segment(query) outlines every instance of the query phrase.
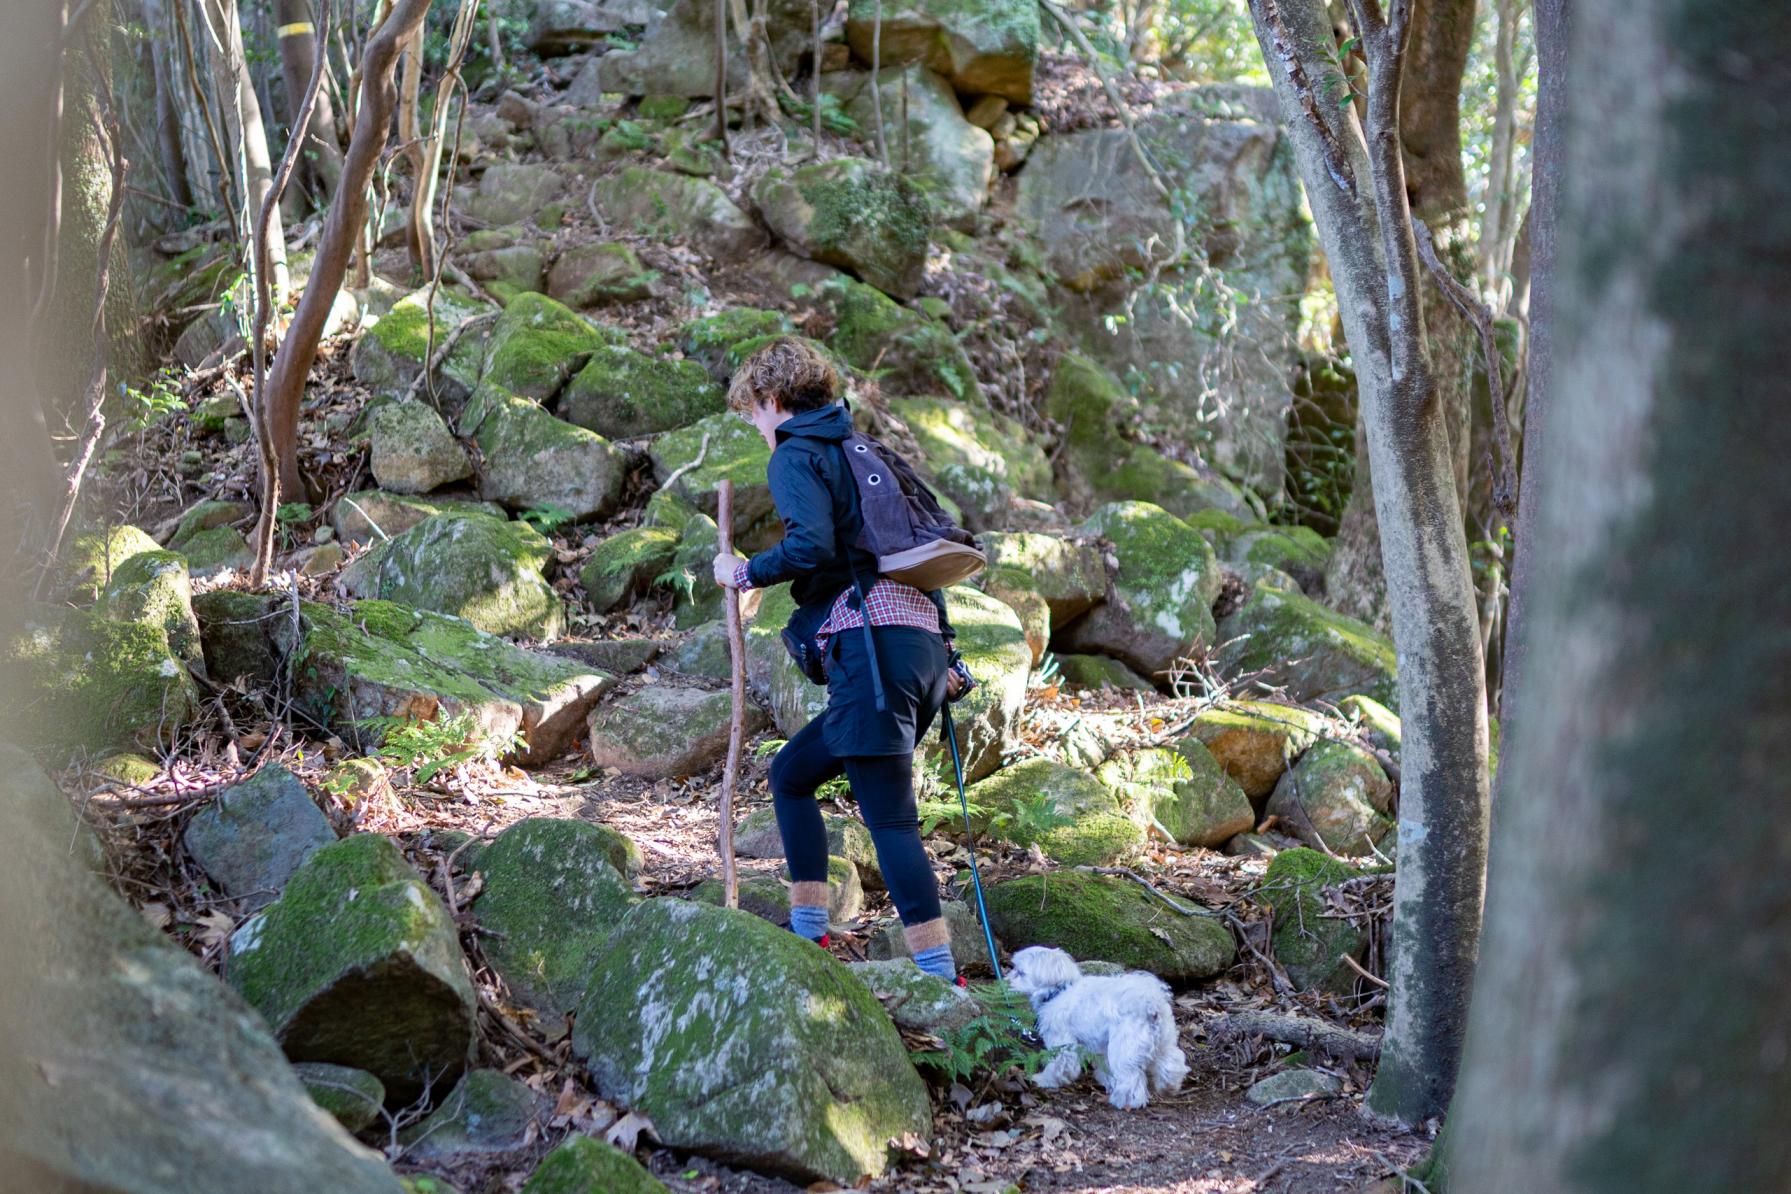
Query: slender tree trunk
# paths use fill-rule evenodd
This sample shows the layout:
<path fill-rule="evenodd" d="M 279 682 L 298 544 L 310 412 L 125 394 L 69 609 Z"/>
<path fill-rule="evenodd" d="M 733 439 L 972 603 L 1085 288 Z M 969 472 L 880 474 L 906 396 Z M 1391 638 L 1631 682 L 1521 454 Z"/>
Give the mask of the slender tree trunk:
<path fill-rule="evenodd" d="M 393 77 L 400 48 L 422 25 L 430 0 L 397 0 L 367 43 L 360 64 L 361 88 L 355 128 L 346 159 L 342 186 L 326 221 L 309 281 L 269 374 L 267 401 L 273 441 L 278 455 L 281 491 L 293 496 L 302 492 L 303 480 L 297 455 L 297 424 L 305 385 L 330 308 L 342 284 L 355 244 L 369 214 L 368 189 L 384 146 L 397 101 Z"/>
<path fill-rule="evenodd" d="M 276 0 L 275 9 L 285 91 L 288 126 L 295 125 L 315 63 L 314 14 L 310 0 Z M 326 207 L 339 184 L 342 168 L 342 156 L 336 119 L 328 88 L 324 87 L 316 101 L 306 145 L 307 176 L 312 180 L 315 204 L 320 208 Z"/>
<path fill-rule="evenodd" d="M 1518 85 L 1513 54 L 1522 0 L 1497 0 L 1497 31 L 1495 45 L 1496 103 L 1485 207 L 1477 255 L 1482 292 L 1494 297 L 1494 310 L 1503 310 L 1510 294 L 1504 276 L 1509 264 L 1511 241 L 1515 233 L 1514 163 L 1517 89 Z"/>
<path fill-rule="evenodd" d="M 1690 0 L 1578 0 L 1572 17 L 1559 222 L 1546 438 L 1533 441 L 1535 567 L 1523 574 L 1521 718 L 1505 757 L 1488 929 L 1460 1098 L 1450 1122 L 1450 1186 L 1453 1191 L 1720 1192 L 1791 1190 L 1791 820 L 1790 553 L 1781 549 L 1791 517 L 1791 424 L 1781 407 L 1791 367 L 1791 162 L 1784 115 L 1791 107 L 1791 12 L 1777 2 L 1713 6 Z M 1687 793 L 1720 792 L 1720 830 L 1703 831 L 1687 819 Z M 1545 79 L 1554 8 L 1542 0 L 1536 16 Z M 1538 186 L 1553 168 L 1538 145 Z"/>
<path fill-rule="evenodd" d="M 208 29 L 207 48 L 226 126 L 226 150 L 234 159 L 233 175 L 238 181 L 237 194 L 243 205 L 238 227 L 250 230 L 272 186 L 272 166 L 260 104 L 244 52 L 237 0 L 202 0 Z M 277 217 L 267 233 L 275 300 L 283 303 L 290 287 L 283 223 Z"/>
<path fill-rule="evenodd" d="M 1453 1087 L 1476 949 L 1482 900 L 1487 817 L 1486 726 L 1477 619 L 1452 461 L 1451 425 L 1429 362 L 1420 269 L 1413 241 L 1399 128 L 1400 61 L 1411 16 L 1410 0 L 1395 0 L 1384 19 L 1375 0 L 1353 3 L 1370 63 L 1366 129 L 1358 127 L 1353 109 L 1325 101 L 1322 86 L 1333 41 L 1328 16 L 1320 0 L 1252 0 L 1251 9 L 1330 268 L 1356 370 L 1369 456 L 1376 476 L 1374 496 L 1399 665 L 1399 694 L 1404 730 L 1390 1007 L 1381 1063 L 1367 1105 L 1379 1117 L 1413 1125 L 1443 1112 Z"/>
<path fill-rule="evenodd" d="M 425 179 L 431 156 L 420 118 L 420 100 L 423 60 L 424 30 L 420 27 L 404 50 L 399 98 L 398 134 L 411 168 L 412 194 L 406 233 L 407 249 L 415 277 L 423 279 L 433 276 L 433 230 Z"/>
<path fill-rule="evenodd" d="M 163 37 L 152 37 L 146 40 L 155 91 L 156 145 L 169 200 L 183 207 L 190 207 L 193 201 L 183 140 L 181 115 L 176 97 L 182 84 L 179 79 L 179 68 L 171 41 Z M 157 13 L 156 9 L 146 6 L 146 15 L 152 19 Z"/>

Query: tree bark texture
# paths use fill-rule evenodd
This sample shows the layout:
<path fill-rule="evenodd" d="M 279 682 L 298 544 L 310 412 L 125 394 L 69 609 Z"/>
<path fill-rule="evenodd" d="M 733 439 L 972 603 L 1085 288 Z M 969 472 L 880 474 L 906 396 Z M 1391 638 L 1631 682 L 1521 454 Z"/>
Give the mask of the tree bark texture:
<path fill-rule="evenodd" d="M 314 15 L 311 0 L 275 0 L 276 28 L 282 63 L 286 114 L 289 128 L 296 124 L 317 56 L 314 34 Z M 334 108 L 327 85 L 316 99 L 306 143 L 306 178 L 311 186 L 313 202 L 320 210 L 328 205 L 340 180 L 343 162 Z"/>
<path fill-rule="evenodd" d="M 1389 1019 L 1370 1106 L 1378 1115 L 1410 1124 L 1441 1114 L 1452 1092 L 1476 950 L 1482 901 L 1487 808 L 1486 724 L 1476 615 L 1453 469 L 1449 423 L 1429 370 L 1419 272 L 1406 198 L 1397 121 L 1399 24 L 1410 5 L 1395 2 L 1387 23 L 1363 33 L 1381 43 L 1371 54 L 1366 138 L 1351 108 L 1312 101 L 1299 80 L 1322 78 L 1333 36 L 1319 0 L 1252 0 L 1251 9 L 1338 295 L 1339 307 L 1357 371 L 1362 418 L 1375 477 L 1374 498 L 1390 598 L 1404 735 Z M 1360 0 L 1355 9 L 1379 13 Z"/>
<path fill-rule="evenodd" d="M 1534 567 L 1523 572 L 1521 712 L 1504 761 L 1484 966 L 1480 968 L 1463 1086 L 1449 1123 L 1452 1191 L 1702 1192 L 1791 1190 L 1791 686 L 1791 553 L 1783 549 L 1791 514 L 1791 427 L 1782 402 L 1791 359 L 1791 177 L 1791 9 L 1775 1 L 1714 6 L 1691 0 L 1577 0 L 1570 33 L 1556 272 L 1551 288 L 1546 437 L 1532 442 Z M 1699 830 L 1686 819 L 1693 793 L 1722 799 L 1720 824 Z M 1549 29 L 1543 1 L 1537 16 L 1546 79 Z"/>
<path fill-rule="evenodd" d="M 327 218 L 309 280 L 269 375 L 267 401 L 279 466 L 281 491 L 291 496 L 303 493 L 303 479 L 297 455 L 297 426 L 304 388 L 329 311 L 340 289 L 358 237 L 369 215 L 368 187 L 386 141 L 396 103 L 393 76 L 399 49 L 422 25 L 430 0 L 398 0 L 379 27 L 368 38 L 360 65 L 361 87 L 356 124 L 345 162 L 343 182 Z"/>

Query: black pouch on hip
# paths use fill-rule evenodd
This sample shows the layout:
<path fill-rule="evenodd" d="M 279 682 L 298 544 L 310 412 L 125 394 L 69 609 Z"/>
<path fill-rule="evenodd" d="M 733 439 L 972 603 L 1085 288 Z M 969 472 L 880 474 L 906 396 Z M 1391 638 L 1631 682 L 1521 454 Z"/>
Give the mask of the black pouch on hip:
<path fill-rule="evenodd" d="M 811 639 L 799 634 L 786 625 L 780 635 L 783 645 L 802 673 L 811 683 L 824 686 L 827 682 L 820 655 Z"/>

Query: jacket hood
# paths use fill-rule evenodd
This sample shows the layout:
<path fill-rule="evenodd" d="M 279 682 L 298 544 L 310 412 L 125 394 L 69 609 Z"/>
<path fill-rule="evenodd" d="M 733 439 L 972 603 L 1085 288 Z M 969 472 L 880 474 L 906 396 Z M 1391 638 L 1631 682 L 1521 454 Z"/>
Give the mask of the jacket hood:
<path fill-rule="evenodd" d="M 840 443 L 853 433 L 854 427 L 849 409 L 843 402 L 796 414 L 779 426 L 776 433 L 780 443 L 791 437 L 800 437 Z"/>

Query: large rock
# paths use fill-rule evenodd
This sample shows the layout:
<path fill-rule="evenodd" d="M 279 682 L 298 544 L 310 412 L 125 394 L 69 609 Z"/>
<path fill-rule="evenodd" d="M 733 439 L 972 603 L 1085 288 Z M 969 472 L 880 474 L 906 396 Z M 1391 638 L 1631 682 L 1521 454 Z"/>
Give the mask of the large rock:
<path fill-rule="evenodd" d="M 566 629 L 563 602 L 541 572 L 552 559 L 551 544 L 528 523 L 477 516 L 433 516 L 383 545 L 362 595 L 461 617 L 491 634 L 528 636 L 550 641 Z"/>
<path fill-rule="evenodd" d="M 1055 655 L 1059 676 L 1069 686 L 1098 689 L 1110 688 L 1124 691 L 1155 692 L 1155 687 L 1122 662 L 1107 656 L 1069 653 Z"/>
<path fill-rule="evenodd" d="M 476 865 L 485 882 L 472 907 L 479 924 L 491 933 L 483 941 L 485 957 L 504 980 L 514 1000 L 538 1013 L 540 1026 L 551 1038 L 563 1030 L 565 1015 L 575 1011 L 591 975 L 590 963 L 635 900 L 624 874 L 626 852 L 618 864 L 616 831 L 581 821 L 529 818 L 510 826 L 480 853 Z"/>
<path fill-rule="evenodd" d="M 1311 747 L 1281 779 L 1267 802 L 1266 812 L 1279 818 L 1286 830 L 1313 847 L 1343 856 L 1368 856 L 1395 829 L 1391 815 L 1392 785 L 1374 758 L 1353 744 L 1327 739 Z"/>
<path fill-rule="evenodd" d="M 630 25 L 647 25 L 659 16 L 657 9 L 645 0 L 532 0 L 526 34 L 529 50 L 543 57 L 572 54 L 605 44 L 608 34 L 622 31 Z"/>
<path fill-rule="evenodd" d="M 1360 958 L 1367 944 L 1366 932 L 1345 919 L 1327 914 L 1323 888 L 1356 877 L 1360 872 L 1317 851 L 1301 847 L 1281 851 L 1270 863 L 1259 892 L 1274 912 L 1272 953 L 1300 990 L 1320 989 L 1347 994 L 1355 985 L 1355 974 L 1342 958 Z"/>
<path fill-rule="evenodd" d="M 922 281 L 932 222 L 929 200 L 908 177 L 864 159 L 847 157 L 803 165 L 791 170 L 773 165 L 753 187 L 753 198 L 769 227 L 793 250 L 814 260 L 847 269 L 866 282 L 898 298 L 913 297 Z"/>
<path fill-rule="evenodd" d="M 969 993 L 934 975 L 921 971 L 906 958 L 858 962 L 847 966 L 848 971 L 874 994 L 897 1026 L 906 1030 L 944 1036 L 963 1028 L 983 1013 L 983 1009 Z"/>
<path fill-rule="evenodd" d="M 990 835 L 1022 845 L 1037 844 L 1048 857 L 1067 865 L 1110 864 L 1139 849 L 1146 836 L 1107 784 L 1092 775 L 1045 758 L 1033 758 L 998 771 L 973 785 L 966 793 L 971 803 L 986 810 L 982 826 Z M 1148 825 L 1151 811 L 1147 805 L 1142 820 Z"/>
<path fill-rule="evenodd" d="M 968 227 L 987 202 L 994 171 L 994 141 L 989 133 L 966 120 L 949 80 L 921 66 L 884 68 L 873 88 L 869 72 L 851 71 L 824 74 L 821 86 L 837 97 L 868 140 L 876 126 L 875 100 L 880 92 L 886 140 L 892 164 L 904 175 L 913 178 L 926 189 L 934 217 L 954 227 Z"/>
<path fill-rule="evenodd" d="M 598 349 L 621 342 L 626 338 L 617 330 L 596 325 L 549 297 L 529 293 L 513 300 L 491 330 L 489 352 L 482 378 L 485 384 L 543 404 L 550 403 Z"/>
<path fill-rule="evenodd" d="M 1027 681 L 1031 668 L 1031 650 L 1017 615 L 1003 602 L 961 583 L 945 590 L 948 617 L 957 636 L 955 646 L 980 684 L 952 707 L 957 744 L 968 783 L 994 772 L 1015 740 L 1025 702 Z M 936 734 L 930 734 L 923 753 L 944 771 L 949 771 L 950 761 Z"/>
<path fill-rule="evenodd" d="M 731 694 L 659 685 L 651 685 L 600 705 L 589 717 L 592 756 L 599 766 L 614 767 L 626 774 L 655 779 L 704 771 L 727 751 L 731 713 Z M 750 703 L 745 710 L 747 735 L 754 733 L 767 722 L 763 712 Z"/>
<path fill-rule="evenodd" d="M 334 831 L 302 782 L 282 765 L 267 766 L 247 780 L 225 787 L 191 819 L 182 838 L 187 850 L 213 883 L 251 912 L 258 911 L 277 899 L 289 878 L 316 851 L 338 840 Z"/>
<path fill-rule="evenodd" d="M 864 889 L 881 892 L 884 886 L 873 841 L 867 828 L 855 815 L 823 814 L 829 856 L 851 862 L 859 874 Z M 741 857 L 761 859 L 781 859 L 785 857 L 774 809 L 767 806 L 756 810 L 740 820 L 735 829 L 735 849 Z"/>
<path fill-rule="evenodd" d="M 820 300 L 837 320 L 834 330 L 826 339 L 825 346 L 853 368 L 875 374 L 885 395 L 945 395 L 969 404 L 983 400 L 974 369 L 947 325 L 917 310 L 902 306 L 876 288 L 843 278 L 820 291 Z"/>
<path fill-rule="evenodd" d="M 0 951 L 7 960 L 0 1007 L 8 1031 L 0 1047 L 0 1144 L 10 1188 L 235 1194 L 248 1189 L 275 1194 L 401 1194 L 403 1186 L 376 1154 L 360 1146 L 309 1097 L 258 1015 L 184 951 L 155 930 L 89 869 L 98 862 L 68 803 L 23 750 L 0 744 Z"/>
<path fill-rule="evenodd" d="M 597 433 L 557 418 L 533 402 L 487 384 L 476 393 L 461 416 L 460 427 L 481 448 L 480 496 L 516 509 L 556 509 L 577 518 L 602 517 L 612 512 L 619 502 L 628 470 L 628 457 Z"/>
<path fill-rule="evenodd" d="M 570 383 L 558 409 L 567 421 L 614 439 L 632 438 L 677 429 L 726 410 L 722 392 L 697 362 L 650 356 L 625 347 L 616 346 L 599 349 Z"/>
<path fill-rule="evenodd" d="M 1066 950 L 1079 961 L 1102 960 L 1153 973 L 1173 984 L 1211 977 L 1229 967 L 1236 953 L 1231 934 L 1216 917 L 1202 908 L 1196 916 L 1176 912 L 1130 880 L 1061 870 L 1048 875 L 1030 876 L 992 884 L 985 893 L 992 921 L 1003 940 L 1014 946 L 1047 945 Z M 1198 909 L 1190 900 L 1182 899 L 1177 902 Z"/>
<path fill-rule="evenodd" d="M 1234 835 L 1254 828 L 1255 820 L 1251 805 L 1236 782 L 1226 775 L 1198 741 L 1184 740 L 1175 751 L 1148 749 L 1120 755 L 1100 765 L 1095 774 L 1132 818 L 1147 828 L 1154 823 L 1180 844 L 1216 848 Z"/>
<path fill-rule="evenodd" d="M 868 990 L 820 949 L 749 914 L 664 898 L 637 905 L 593 965 L 593 979 L 577 1019 L 572 1042 L 603 1096 L 646 1114 L 664 1144 L 807 1182 L 826 1180 L 849 1185 L 884 1172 L 889 1141 L 910 1132 L 928 1138 L 932 1125 L 927 1093 L 888 1017 Z M 802 998 L 765 998 L 772 992 L 803 992 Z"/>
<path fill-rule="evenodd" d="M 1049 605 L 1038 591 L 1030 575 L 1017 569 L 996 567 L 987 569 L 976 577 L 976 584 L 985 592 L 1013 609 L 1021 622 L 1032 656 L 1032 665 L 1036 668 L 1041 662 L 1049 643 L 1051 631 L 1051 617 Z"/>
<path fill-rule="evenodd" d="M 966 902 L 955 900 L 941 900 L 941 911 L 948 928 L 953 957 L 958 969 L 964 973 L 992 974 L 993 970 L 986 936 L 981 921 Z M 866 941 L 866 953 L 871 960 L 909 960 L 912 956 L 903 927 L 898 920 L 885 925 Z"/>
<path fill-rule="evenodd" d="M 1250 799 L 1258 803 L 1268 796 L 1291 763 L 1325 732 L 1325 719 L 1319 714 L 1299 707 L 1260 701 L 1232 700 L 1197 713 L 1189 735 L 1205 746 L 1226 773 L 1236 780 Z"/>
<path fill-rule="evenodd" d="M 493 503 L 431 495 L 427 497 L 394 494 L 379 490 L 360 490 L 341 496 L 332 508 L 332 524 L 340 541 L 365 543 L 399 535 L 435 514 L 480 514 L 501 518 L 505 514 L 501 507 Z"/>
<path fill-rule="evenodd" d="M 428 289 L 404 296 L 357 341 L 351 357 L 354 376 L 379 394 L 402 394 L 423 370 L 424 362 L 441 349 L 456 329 L 470 320 L 493 313 L 493 309 L 443 288 L 435 296 L 432 327 Z M 436 376 L 436 394 L 447 403 L 463 400 L 477 382 L 485 347 L 477 337 L 467 334 L 459 340 Z"/>
<path fill-rule="evenodd" d="M 1316 531 L 1304 526 L 1250 527 L 1231 537 L 1224 550 L 1226 561 L 1241 569 L 1273 569 L 1293 577 L 1304 591 L 1315 594 L 1320 591 L 1330 554 L 1330 545 Z"/>
<path fill-rule="evenodd" d="M 541 210 L 560 198 L 566 192 L 567 180 L 552 167 L 544 164 L 499 162 L 487 167 L 476 190 L 463 204 L 463 209 L 470 217 L 492 226 L 511 225 L 534 219 Z"/>
<path fill-rule="evenodd" d="M 464 448 L 457 442 L 440 414 L 422 400 L 382 404 L 370 415 L 370 468 L 381 488 L 401 494 L 421 494 L 472 475 L 473 468 Z"/>
<path fill-rule="evenodd" d="M 774 725 L 788 739 L 826 708 L 827 700 L 826 687 L 809 682 L 791 659 L 781 640 L 781 632 L 794 608 L 788 584 L 763 590 L 760 606 L 746 627 L 746 646 L 748 681 L 753 693 L 769 705 Z"/>
<path fill-rule="evenodd" d="M 469 1071 L 429 1116 L 400 1135 L 399 1142 L 405 1146 L 405 1158 L 413 1163 L 447 1165 L 489 1154 L 510 1152 L 532 1141 L 531 1127 L 544 1127 L 548 1109 L 541 1097 L 520 1081 L 498 1070 L 478 1069 Z"/>
<path fill-rule="evenodd" d="M 75 537 L 60 553 L 55 574 L 57 590 L 84 604 L 94 601 L 110 582 L 115 572 L 136 555 L 162 551 L 161 545 L 146 532 L 132 525 L 122 525 L 88 532 Z"/>
<path fill-rule="evenodd" d="M 572 1135 L 546 1156 L 522 1188 L 524 1194 L 669 1194 L 669 1189 L 655 1178 L 632 1157 L 593 1137 Z"/>
<path fill-rule="evenodd" d="M 1063 644 L 1073 651 L 1106 653 L 1122 659 L 1143 674 L 1158 679 L 1179 661 L 1214 643 L 1215 629 L 1211 609 L 1222 585 L 1222 575 L 1210 546 L 1198 533 L 1160 507 L 1144 502 L 1123 502 L 1104 506 L 1079 528 L 1079 534 L 1109 540 L 1118 563 L 1107 600 L 1061 634 Z"/>
<path fill-rule="evenodd" d="M 767 477 L 770 449 L 756 429 L 732 414 L 720 413 L 654 439 L 650 449 L 654 473 L 662 484 L 675 473 L 679 473 L 671 491 L 711 517 L 716 514 L 719 483 L 725 479 L 734 482 L 734 522 L 737 538 L 756 523 L 774 516 Z M 700 459 L 701 463 L 681 472 L 682 467 Z"/>
<path fill-rule="evenodd" d="M 1094 543 L 1033 531 L 1021 532 L 986 532 L 978 538 L 992 568 L 1015 568 L 1028 574 L 1049 608 L 1053 627 L 1065 626 L 1101 602 L 1107 591 L 1107 572 L 1100 548 Z"/>
<path fill-rule="evenodd" d="M 547 291 L 554 299 L 575 308 L 586 308 L 647 298 L 651 293 L 651 275 L 630 246 L 619 242 L 573 245 L 557 258 L 547 278 Z"/>
<path fill-rule="evenodd" d="M 243 924 L 230 938 L 229 981 L 270 1024 L 288 1057 L 296 1061 L 321 1061 L 364 1069 L 378 1077 L 399 1103 L 407 1102 L 427 1085 L 453 1077 L 465 1067 L 474 1042 L 477 1001 L 460 951 L 456 929 L 444 906 L 388 838 L 360 833 L 317 851 L 291 879 L 279 901 Z"/>
<path fill-rule="evenodd" d="M 782 311 L 753 308 L 733 308 L 689 322 L 680 330 L 678 344 L 686 356 L 702 365 L 716 382 L 725 384 L 750 353 L 773 337 L 794 332 L 794 325 Z"/>
<path fill-rule="evenodd" d="M 609 612 L 644 592 L 670 568 L 677 548 L 678 534 L 668 528 L 643 526 L 617 533 L 599 542 L 578 574 L 592 608 L 599 612 Z"/>
<path fill-rule="evenodd" d="M 1312 240 L 1289 147 L 1281 136 L 1273 96 L 1264 89 L 1217 87 L 1189 91 L 1137 121 L 1137 135 L 1175 199 L 1165 196 L 1141 164 L 1128 129 L 1093 128 L 1041 136 L 1018 177 L 1015 211 L 1034 231 L 1050 271 L 1064 282 L 1061 324 L 1112 372 L 1138 377 L 1147 411 L 1167 430 L 1201 425 L 1214 435 L 1209 453 L 1216 464 L 1267 493 L 1279 492 L 1283 472 L 1287 377 L 1298 353 L 1295 332 Z M 1123 328 L 1109 328 L 1103 316 L 1123 308 L 1130 314 Z M 1181 264 L 1174 256 L 1191 239 L 1195 264 Z"/>
<path fill-rule="evenodd" d="M 1290 697 L 1299 701 L 1338 701 L 1352 694 L 1364 694 L 1397 712 L 1398 693 L 1396 656 L 1392 642 L 1364 623 L 1329 609 L 1295 591 L 1259 581 L 1245 605 L 1226 618 L 1220 632 L 1221 647 L 1216 662 L 1225 675 L 1250 674 L 1263 685 L 1285 688 Z"/>
<path fill-rule="evenodd" d="M 196 713 L 199 697 L 197 686 L 182 660 L 173 655 L 165 628 L 152 622 L 117 621 L 82 610 L 29 607 L 12 638 L 0 642 L 0 666 L 9 681 L 0 687 L 0 720 L 14 736 L 55 753 L 164 743 Z"/>
<path fill-rule="evenodd" d="M 1001 526 L 1014 498 L 1055 501 L 1050 461 L 1016 421 L 982 406 L 933 398 L 892 399 L 890 409 L 911 430 L 924 457 L 923 463 L 939 490 L 959 506 L 972 530 Z"/>
<path fill-rule="evenodd" d="M 300 1062 L 292 1067 L 316 1105 L 327 1112 L 348 1131 L 357 1134 L 372 1126 L 380 1117 L 386 1098 L 384 1086 L 374 1075 L 355 1068 L 315 1062 Z"/>
<path fill-rule="evenodd" d="M 205 675 L 200 628 L 193 607 L 191 580 L 186 560 L 176 553 L 163 551 L 137 553 L 116 568 L 100 596 L 97 611 L 110 620 L 160 628 L 166 636 L 169 653 L 198 674 Z"/>
<path fill-rule="evenodd" d="M 598 79 L 604 91 L 629 94 L 708 97 L 714 94 L 715 70 L 714 7 L 706 0 L 674 0 L 633 51 L 612 51 L 599 59 Z M 772 0 L 764 6 L 769 52 L 785 78 L 794 77 L 810 36 L 810 10 L 802 0 Z M 740 95 L 749 81 L 745 54 L 738 44 L 730 42 L 727 85 L 729 95 Z"/>
<path fill-rule="evenodd" d="M 253 564 L 254 553 L 242 532 L 231 526 L 221 526 L 196 533 L 182 543 L 179 552 L 186 560 L 191 576 L 195 578 L 208 579 L 229 571 L 245 571 Z"/>
<path fill-rule="evenodd" d="M 594 196 L 605 218 L 615 223 L 619 230 L 645 236 L 678 238 L 724 262 L 741 260 L 766 246 L 766 236 L 749 215 L 740 209 L 719 186 L 704 179 L 638 166 L 630 166 L 598 182 Z M 696 3 L 700 0 L 678 0 L 680 5 Z"/>
<path fill-rule="evenodd" d="M 1018 104 L 1032 103 L 1033 71 L 1037 56 L 1040 18 L 1037 6 L 1022 0 L 901 0 L 880 7 L 872 0 L 851 0 L 848 11 L 846 38 L 860 61 L 872 62 L 874 48 L 884 65 L 920 64 L 949 78 L 957 91 L 969 95 L 997 94 Z"/>

